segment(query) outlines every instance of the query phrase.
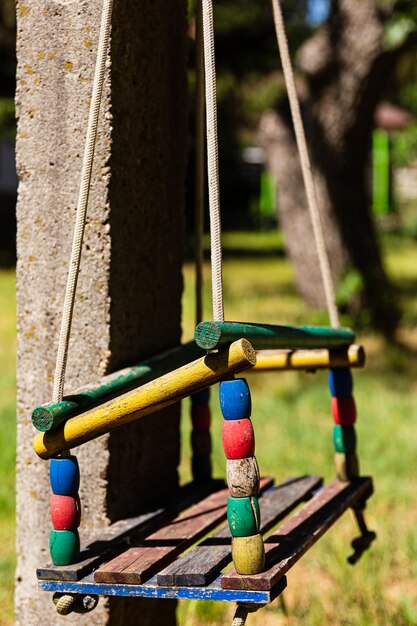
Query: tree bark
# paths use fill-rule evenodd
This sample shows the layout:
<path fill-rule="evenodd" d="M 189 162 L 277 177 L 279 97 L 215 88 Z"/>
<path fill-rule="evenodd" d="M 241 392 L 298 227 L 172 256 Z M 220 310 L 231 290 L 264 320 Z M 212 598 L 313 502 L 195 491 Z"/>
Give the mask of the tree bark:
<path fill-rule="evenodd" d="M 145 0 L 139 3 L 114 3 L 111 61 L 100 115 L 99 130 L 66 379 L 66 392 L 108 373 L 180 342 L 183 238 L 183 207 L 186 143 L 186 1 Z M 58 619 L 50 595 L 37 589 L 36 567 L 48 561 L 49 505 L 50 490 L 47 464 L 34 456 L 32 445 L 34 432 L 30 420 L 32 407 L 50 399 L 58 335 L 71 243 L 102 4 L 101 0 L 30 0 L 18 3 L 18 84 L 17 95 L 18 125 L 17 158 L 19 176 L 17 289 L 18 293 L 18 412 L 16 625 L 31 626 L 57 623 Z M 169 494 L 176 485 L 179 454 L 179 410 L 177 406 L 74 450 L 80 460 L 83 514 L 80 532 L 83 541 L 116 519 L 143 511 L 151 500 Z M 140 599 L 134 601 L 103 600 L 92 614 L 69 617 L 71 624 L 94 625 L 175 624 L 175 604 Z"/>
<path fill-rule="evenodd" d="M 401 51 L 384 52 L 384 14 L 379 11 L 375 0 L 338 0 L 332 3 L 332 12 L 327 24 L 302 46 L 298 55 L 299 64 L 305 78 L 301 104 L 329 255 L 334 280 L 337 284 L 351 267 L 360 274 L 363 286 L 361 292 L 355 295 L 369 307 L 373 325 L 390 337 L 394 331 L 399 317 L 394 290 L 385 272 L 371 210 L 368 175 L 368 167 L 374 111 Z M 276 111 L 266 113 L 260 122 L 259 139 L 266 152 L 268 164 L 277 177 L 279 214 L 290 258 L 294 261 L 298 287 L 305 300 L 314 306 L 324 306 L 324 296 L 307 208 L 296 147 L 287 104 L 282 102 Z"/>

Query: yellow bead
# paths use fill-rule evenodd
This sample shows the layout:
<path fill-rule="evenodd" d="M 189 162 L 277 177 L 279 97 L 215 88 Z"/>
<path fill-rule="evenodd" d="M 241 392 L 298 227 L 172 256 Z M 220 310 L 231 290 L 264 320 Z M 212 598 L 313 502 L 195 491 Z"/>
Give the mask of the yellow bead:
<path fill-rule="evenodd" d="M 355 453 L 351 454 L 340 453 L 336 452 L 335 456 L 335 460 L 336 474 L 338 479 L 344 482 L 355 479 L 360 475 L 359 468 L 359 463 L 357 455 Z"/>
<path fill-rule="evenodd" d="M 265 554 L 263 540 L 260 534 L 244 537 L 234 537 L 232 540 L 232 557 L 235 568 L 238 574 L 245 575 L 251 575 L 259 573 L 263 571 L 265 563 Z"/>

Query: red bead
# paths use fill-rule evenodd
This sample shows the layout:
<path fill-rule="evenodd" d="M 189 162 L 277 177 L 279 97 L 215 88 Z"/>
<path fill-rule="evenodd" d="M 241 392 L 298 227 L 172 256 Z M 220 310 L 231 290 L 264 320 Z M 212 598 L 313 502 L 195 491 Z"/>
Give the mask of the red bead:
<path fill-rule="evenodd" d="M 222 436 L 224 451 L 227 459 L 235 460 L 250 457 L 254 455 L 255 445 L 255 441 L 253 428 L 251 420 L 248 418 L 238 420 L 224 420 L 222 427 Z"/>
<path fill-rule="evenodd" d="M 193 429 L 197 431 L 206 431 L 210 429 L 211 417 L 210 408 L 208 404 L 204 405 L 193 405 L 191 411 L 191 417 L 192 421 Z"/>
<path fill-rule="evenodd" d="M 75 496 L 65 496 L 52 494 L 50 500 L 50 513 L 53 526 L 55 530 L 74 530 L 80 525 L 81 511 L 81 507 L 78 494 Z"/>
<path fill-rule="evenodd" d="M 352 396 L 344 398 L 332 397 L 331 402 L 332 412 L 336 425 L 349 426 L 353 425 L 356 421 L 356 407 L 354 399 Z"/>

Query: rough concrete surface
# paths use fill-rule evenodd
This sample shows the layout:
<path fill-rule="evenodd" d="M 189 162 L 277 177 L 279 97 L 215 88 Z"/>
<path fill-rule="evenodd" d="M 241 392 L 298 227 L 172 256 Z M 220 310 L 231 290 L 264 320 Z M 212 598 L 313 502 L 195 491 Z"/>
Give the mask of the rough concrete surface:
<path fill-rule="evenodd" d="M 183 246 L 183 185 L 185 170 L 186 117 L 185 82 L 186 10 L 184 1 L 143 0 L 139 3 L 125 3 L 115 0 L 111 60 L 102 108 L 66 381 L 67 391 L 166 347 L 180 342 L 181 263 Z M 18 47 L 17 104 L 18 120 L 17 161 L 19 175 L 17 296 L 18 300 L 18 412 L 16 624 L 24 626 L 64 623 L 54 610 L 49 594 L 38 592 L 35 574 L 36 566 L 48 560 L 49 509 L 48 465 L 36 457 L 32 449 L 33 429 L 29 418 L 33 407 L 50 399 L 62 305 L 69 257 L 102 2 L 95 0 L 24 0 L 18 3 Z M 81 468 L 82 538 L 87 538 L 105 524 L 145 508 L 150 500 L 171 490 L 177 481 L 179 411 L 176 407 L 76 449 Z M 175 624 L 175 602 L 125 601 L 115 600 L 108 606 L 104 600 L 91 615 L 65 618 L 67 624 Z"/>

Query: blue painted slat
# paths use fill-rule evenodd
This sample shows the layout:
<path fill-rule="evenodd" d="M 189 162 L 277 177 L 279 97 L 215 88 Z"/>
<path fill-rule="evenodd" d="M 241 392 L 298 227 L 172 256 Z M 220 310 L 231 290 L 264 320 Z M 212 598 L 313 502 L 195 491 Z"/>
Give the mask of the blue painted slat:
<path fill-rule="evenodd" d="M 145 597 L 159 599 L 179 599 L 212 600 L 232 602 L 247 602 L 257 604 L 271 603 L 285 588 L 288 582 L 284 576 L 273 590 L 266 591 L 232 590 L 221 588 L 221 576 L 208 586 L 204 587 L 172 587 L 158 586 L 155 576 L 146 583 L 142 585 L 108 584 L 95 582 L 92 575 L 77 582 L 49 581 L 39 581 L 39 587 L 45 591 L 96 595 L 130 597 Z"/>

